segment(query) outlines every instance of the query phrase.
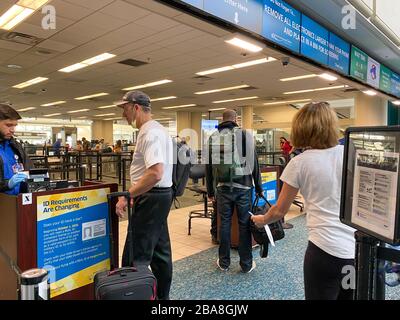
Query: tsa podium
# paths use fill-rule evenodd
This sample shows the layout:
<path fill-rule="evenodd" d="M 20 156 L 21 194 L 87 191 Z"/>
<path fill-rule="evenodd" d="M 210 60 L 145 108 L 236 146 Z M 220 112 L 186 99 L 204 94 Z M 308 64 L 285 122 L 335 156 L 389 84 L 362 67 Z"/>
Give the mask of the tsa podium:
<path fill-rule="evenodd" d="M 93 299 L 93 278 L 95 273 L 109 269 L 112 259 L 109 246 L 113 245 L 115 256 L 118 260 L 118 218 L 115 214 L 111 215 L 111 225 L 109 220 L 107 194 L 118 191 L 118 184 L 89 183 L 82 187 L 49 191 L 11 196 L 0 193 L 0 300 L 12 300 L 17 299 L 18 279 L 17 274 L 18 270 L 22 272 L 32 268 L 43 268 L 49 271 L 50 279 L 50 299 L 67 300 L 74 299 L 78 300 Z M 112 231 L 114 242 L 110 241 L 109 232 Z"/>

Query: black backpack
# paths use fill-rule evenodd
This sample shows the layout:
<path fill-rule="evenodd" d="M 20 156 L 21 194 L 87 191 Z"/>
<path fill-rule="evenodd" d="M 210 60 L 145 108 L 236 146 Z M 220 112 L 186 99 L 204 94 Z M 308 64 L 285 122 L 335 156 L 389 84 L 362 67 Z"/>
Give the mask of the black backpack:
<path fill-rule="evenodd" d="M 180 142 L 174 139 L 173 144 L 174 156 L 172 180 L 173 184 L 174 200 L 177 197 L 182 196 L 186 187 L 189 178 L 190 168 L 194 162 L 192 151 L 188 145 Z"/>
<path fill-rule="evenodd" d="M 268 250 L 270 241 L 264 227 L 260 228 L 257 227 L 251 219 L 250 224 L 251 233 L 254 239 L 260 246 L 260 257 L 265 259 L 268 255 Z M 281 221 L 277 221 L 268 225 L 271 231 L 274 241 L 282 240 L 286 236 Z M 252 211 L 253 215 L 263 215 L 268 212 L 271 207 L 271 205 L 263 195 L 261 199 L 265 200 L 265 204 L 262 206 L 258 206 L 259 198 L 261 197 L 257 196 L 254 202 L 252 207 Z"/>

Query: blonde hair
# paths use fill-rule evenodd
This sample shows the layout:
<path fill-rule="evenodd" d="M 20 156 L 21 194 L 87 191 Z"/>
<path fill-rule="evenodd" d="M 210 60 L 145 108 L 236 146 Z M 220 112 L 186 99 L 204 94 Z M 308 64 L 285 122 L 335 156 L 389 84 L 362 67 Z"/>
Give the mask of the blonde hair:
<path fill-rule="evenodd" d="M 316 102 L 314 103 L 310 103 L 304 106 L 295 116 L 292 123 L 291 142 L 294 147 L 298 148 L 327 149 L 338 145 L 339 136 L 338 123 L 338 119 L 336 114 L 327 102 Z"/>

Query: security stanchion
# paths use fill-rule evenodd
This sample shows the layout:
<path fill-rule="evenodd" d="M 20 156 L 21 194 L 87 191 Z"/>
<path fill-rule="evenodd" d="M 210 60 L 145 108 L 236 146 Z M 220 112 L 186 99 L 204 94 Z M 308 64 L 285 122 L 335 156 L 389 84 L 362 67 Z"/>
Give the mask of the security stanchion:
<path fill-rule="evenodd" d="M 49 278 L 48 271 L 44 269 L 31 269 L 26 271 L 21 274 L 20 283 L 20 300 L 50 300 L 50 291 Z"/>

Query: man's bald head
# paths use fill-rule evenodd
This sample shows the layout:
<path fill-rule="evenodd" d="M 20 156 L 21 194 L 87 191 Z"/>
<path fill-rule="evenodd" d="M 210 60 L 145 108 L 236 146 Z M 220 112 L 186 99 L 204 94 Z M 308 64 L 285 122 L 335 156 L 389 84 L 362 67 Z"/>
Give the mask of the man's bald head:
<path fill-rule="evenodd" d="M 236 122 L 237 115 L 236 111 L 231 109 L 228 109 L 223 112 L 223 122 L 232 121 L 232 122 Z"/>

